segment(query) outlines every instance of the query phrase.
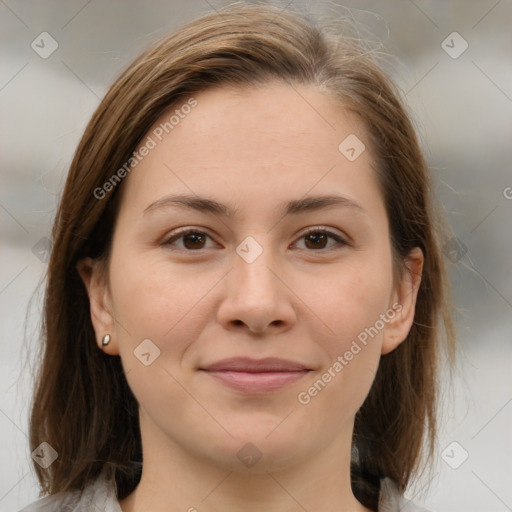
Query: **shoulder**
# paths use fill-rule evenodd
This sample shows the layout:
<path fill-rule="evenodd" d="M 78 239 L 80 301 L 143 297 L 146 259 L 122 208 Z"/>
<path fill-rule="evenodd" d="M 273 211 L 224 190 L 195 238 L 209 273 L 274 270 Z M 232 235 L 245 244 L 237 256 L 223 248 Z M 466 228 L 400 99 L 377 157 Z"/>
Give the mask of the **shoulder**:
<path fill-rule="evenodd" d="M 122 512 L 116 496 L 115 486 L 101 475 L 97 481 L 85 488 L 81 494 L 78 490 L 47 496 L 23 508 L 20 512 L 89 512 L 92 504 L 96 512 Z M 381 482 L 381 487 L 378 512 L 429 512 L 428 510 L 417 505 L 400 494 L 396 485 L 390 478 L 383 478 Z"/>
<path fill-rule="evenodd" d="M 381 481 L 381 489 L 379 497 L 379 505 L 378 512 L 431 512 L 426 509 L 416 504 L 412 501 L 404 497 L 399 491 L 397 486 L 393 480 L 389 478 L 383 478 Z"/>
<path fill-rule="evenodd" d="M 89 512 L 93 510 L 96 512 L 122 512 L 116 494 L 115 485 L 107 480 L 101 475 L 96 481 L 88 486 L 81 492 L 77 490 L 60 493 L 44 497 L 22 509 L 20 512 Z"/>

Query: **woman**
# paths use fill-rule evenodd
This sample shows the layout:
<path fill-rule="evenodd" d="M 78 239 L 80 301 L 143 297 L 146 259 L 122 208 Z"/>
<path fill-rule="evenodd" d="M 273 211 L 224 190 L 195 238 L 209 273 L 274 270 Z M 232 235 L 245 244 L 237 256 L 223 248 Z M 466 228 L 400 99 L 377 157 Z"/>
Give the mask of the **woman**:
<path fill-rule="evenodd" d="M 442 254 L 439 218 L 433 206 L 428 170 L 411 124 L 391 82 L 357 41 L 333 34 L 297 14 L 267 6 L 238 4 L 190 23 L 145 51 L 113 84 L 88 125 L 73 159 L 55 222 L 45 301 L 44 326 L 45 349 L 31 415 L 31 446 L 42 491 L 50 495 L 24 510 L 91 510 L 125 512 L 172 510 L 222 511 L 247 510 L 406 511 L 421 510 L 402 496 L 410 480 L 424 469 L 436 435 L 437 364 L 443 349 L 452 358 L 454 340 Z"/>

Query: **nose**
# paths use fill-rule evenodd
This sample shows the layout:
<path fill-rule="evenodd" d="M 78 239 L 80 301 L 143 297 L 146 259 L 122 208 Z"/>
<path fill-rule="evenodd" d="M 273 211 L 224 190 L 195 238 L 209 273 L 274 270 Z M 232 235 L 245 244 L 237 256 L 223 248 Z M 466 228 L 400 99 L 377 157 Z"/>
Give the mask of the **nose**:
<path fill-rule="evenodd" d="M 264 250 L 255 261 L 249 262 L 235 253 L 233 260 L 233 269 L 228 273 L 224 299 L 218 308 L 218 320 L 227 330 L 244 329 L 255 334 L 275 333 L 287 330 L 296 322 L 296 312 L 293 306 L 293 295 L 269 251 Z"/>

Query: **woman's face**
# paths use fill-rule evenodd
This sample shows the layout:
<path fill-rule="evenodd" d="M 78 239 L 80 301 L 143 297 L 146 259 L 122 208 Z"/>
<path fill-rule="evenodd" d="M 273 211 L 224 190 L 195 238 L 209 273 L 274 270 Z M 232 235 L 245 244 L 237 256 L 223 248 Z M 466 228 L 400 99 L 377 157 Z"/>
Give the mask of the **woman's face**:
<path fill-rule="evenodd" d="M 398 284 L 393 282 L 389 227 L 363 124 L 316 87 L 275 84 L 251 88 L 218 88 L 197 94 L 185 109 L 186 101 L 165 113 L 144 138 L 139 162 L 126 177 L 108 268 L 108 284 L 94 266 L 91 281 L 84 277 L 91 297 L 92 318 L 98 339 L 110 332 L 113 339 L 104 351 L 121 356 L 128 382 L 139 404 L 144 449 L 152 443 L 232 469 L 254 466 L 255 471 L 290 467 L 334 446 L 347 446 L 356 413 L 370 389 L 382 353 L 391 351 L 407 336 L 413 317 L 418 282 L 406 275 Z M 410 262 L 421 272 L 421 256 Z"/>

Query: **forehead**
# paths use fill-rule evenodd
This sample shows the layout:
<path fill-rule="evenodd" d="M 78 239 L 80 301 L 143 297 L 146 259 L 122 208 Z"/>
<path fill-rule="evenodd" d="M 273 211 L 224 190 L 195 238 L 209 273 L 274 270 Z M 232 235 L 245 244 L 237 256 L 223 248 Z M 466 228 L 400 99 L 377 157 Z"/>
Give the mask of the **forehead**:
<path fill-rule="evenodd" d="M 227 159 L 234 156 L 240 156 L 240 149 L 252 156 L 258 156 L 259 164 L 264 157 L 278 156 L 285 148 L 290 150 L 286 156 L 288 160 L 295 154 L 295 159 L 302 159 L 305 153 L 309 153 L 313 159 L 320 153 L 338 155 L 338 138 L 351 132 L 358 132 L 361 138 L 365 138 L 363 124 L 358 117 L 316 86 L 272 82 L 264 85 L 236 87 L 216 87 L 199 93 L 194 96 L 198 106 L 171 131 L 176 135 L 186 137 L 192 135 L 187 145 L 194 148 L 203 147 L 206 141 L 208 148 L 214 149 L 215 143 L 223 143 L 222 150 Z M 169 118 L 169 112 L 165 112 L 155 124 L 156 129 Z M 170 111 L 180 109 L 179 104 Z M 296 145 L 299 140 L 302 146 Z"/>
<path fill-rule="evenodd" d="M 331 97 L 315 86 L 270 83 L 253 87 L 216 87 L 184 99 L 163 113 L 147 134 L 143 141 L 151 140 L 152 148 L 128 176 L 126 187 L 127 204 L 141 211 L 152 201 L 167 193 L 176 192 L 211 196 L 244 202 L 252 201 L 269 202 L 280 197 L 288 199 L 301 197 L 310 191 L 321 193 L 340 192 L 352 197 L 359 195 L 363 201 L 376 201 L 378 193 L 370 152 L 363 147 L 368 144 L 363 122 Z M 360 154 L 354 159 L 349 158 L 354 152 L 346 153 L 346 140 Z"/>

